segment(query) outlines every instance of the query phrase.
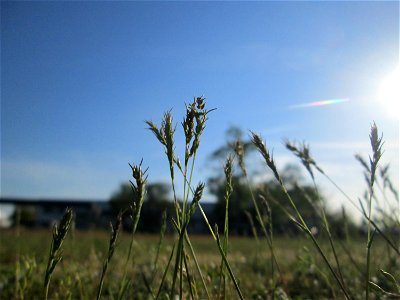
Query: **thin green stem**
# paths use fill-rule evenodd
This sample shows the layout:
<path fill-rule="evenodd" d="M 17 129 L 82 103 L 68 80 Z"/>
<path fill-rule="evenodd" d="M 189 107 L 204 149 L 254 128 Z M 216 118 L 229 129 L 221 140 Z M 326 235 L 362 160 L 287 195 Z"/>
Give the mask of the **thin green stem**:
<path fill-rule="evenodd" d="M 231 166 L 232 161 L 228 157 L 227 165 L 227 167 L 230 161 L 230 164 L 229 171 L 225 171 L 226 175 L 226 180 L 227 180 L 226 184 L 225 197 L 225 215 L 224 226 L 224 230 L 223 251 L 227 257 L 228 247 L 229 223 L 229 201 L 232 191 L 232 181 L 231 177 L 232 173 L 232 164 Z M 222 259 L 221 258 L 220 269 L 220 276 L 219 291 L 221 291 L 221 287 L 222 285 L 224 299 L 226 299 L 226 277 L 224 269 L 224 263 Z"/>
<path fill-rule="evenodd" d="M 177 244 L 174 244 L 172 250 L 166 267 L 163 274 L 159 288 L 157 294 L 155 298 L 158 299 L 160 295 L 162 288 L 163 285 L 166 278 L 166 276 L 168 272 L 169 267 L 172 260 L 175 249 L 175 245 Z"/>
<path fill-rule="evenodd" d="M 387 236 L 374 221 L 369 218 L 354 202 L 334 181 L 326 174 L 321 170 L 319 170 L 321 174 L 323 174 L 340 192 L 353 206 L 357 211 L 361 213 L 361 214 L 374 228 L 384 239 L 397 254 L 400 255 L 400 251 L 397 247 Z"/>
<path fill-rule="evenodd" d="M 279 274 L 281 278 L 281 271 L 277 260 L 274 251 L 273 242 L 270 236 L 267 231 L 264 223 L 262 220 L 261 214 L 254 196 L 248 176 L 247 177 L 247 173 L 245 176 L 246 180 L 251 196 L 252 201 L 257 215 L 257 219 L 259 223 L 266 238 L 269 248 L 271 252 L 271 256 L 273 259 L 272 263 L 271 261 L 272 274 L 272 278 L 274 281 L 274 268 L 273 266 L 275 262 L 275 264 L 279 273 Z"/>
<path fill-rule="evenodd" d="M 186 271 L 186 275 L 188 283 L 189 289 L 190 294 L 192 299 L 195 299 L 194 294 L 192 286 L 192 281 L 189 270 L 189 266 L 186 257 L 186 253 L 184 252 L 183 258 L 184 264 Z"/>
<path fill-rule="evenodd" d="M 244 299 L 242 293 L 235 277 L 229 263 L 223 250 L 221 244 L 220 239 L 218 233 L 218 229 L 216 228 L 215 232 L 218 248 L 223 259 L 227 268 L 231 278 L 233 282 L 239 297 L 239 298 L 243 300 Z"/>
<path fill-rule="evenodd" d="M 99 300 L 101 296 L 101 293 L 103 286 L 105 274 L 107 270 L 108 266 L 108 262 L 107 259 L 105 263 L 104 263 L 102 272 L 100 282 L 97 293 L 97 295 L 96 299 Z"/>
<path fill-rule="evenodd" d="M 368 225 L 367 245 L 366 251 L 367 249 L 366 262 L 366 300 L 370 299 L 369 298 L 369 291 L 370 287 L 369 283 L 370 275 L 370 250 L 372 242 L 371 235 L 371 224 L 372 206 L 373 188 L 371 185 L 370 190 L 369 204 L 368 219 L 369 220 Z"/>
<path fill-rule="evenodd" d="M 215 235 L 213 230 L 202 207 L 200 203 L 198 203 L 198 206 L 207 225 L 214 240 L 217 240 L 216 235 Z"/>
<path fill-rule="evenodd" d="M 202 213 L 204 219 L 209 228 L 210 232 L 212 235 L 215 241 L 217 242 L 218 248 L 228 269 L 230 276 L 235 285 L 235 287 L 237 291 L 240 298 L 241 299 L 243 299 L 243 297 L 235 277 L 227 259 L 224 253 L 219 240 L 218 231 L 214 232 L 211 227 L 209 222 L 199 202 L 198 205 L 199 208 Z"/>
<path fill-rule="evenodd" d="M 188 199 L 189 194 L 189 190 L 190 184 L 187 178 L 188 165 L 190 157 L 186 157 L 186 155 L 189 155 L 187 151 L 185 153 L 185 161 L 184 172 L 182 172 L 182 176 L 184 181 L 183 202 L 182 215 L 186 212 L 186 207 Z M 185 146 L 188 147 L 188 145 Z M 184 222 L 183 220 L 182 222 Z"/>
<path fill-rule="evenodd" d="M 180 276 L 179 281 L 180 279 L 179 294 L 179 299 L 182 299 L 183 291 L 183 258 L 185 254 L 184 244 L 182 241 L 182 249 L 180 261 L 179 268 L 180 274 L 179 274 Z"/>
<path fill-rule="evenodd" d="M 347 292 L 342 282 L 339 278 L 336 273 L 333 269 L 322 249 L 307 225 L 292 199 L 285 187 L 280 177 L 279 178 L 279 183 L 285 195 L 289 201 L 292 207 L 296 213 L 300 221 L 301 227 L 305 232 L 309 235 L 317 249 L 320 254 L 330 270 L 332 274 L 338 283 L 344 294 L 347 299 L 351 299 Z"/>
<path fill-rule="evenodd" d="M 170 293 L 170 298 L 173 299 L 174 295 L 175 286 L 178 275 L 179 268 L 181 267 L 181 258 L 183 250 L 183 236 L 184 232 L 182 230 L 179 234 L 179 238 L 176 253 L 175 262 L 175 266 L 173 274 L 173 280 Z"/>
<path fill-rule="evenodd" d="M 174 202 L 175 209 L 176 213 L 177 223 L 179 227 L 181 223 L 180 218 L 180 207 L 179 203 L 177 199 L 175 187 L 174 180 L 175 179 L 171 178 L 171 183 L 173 192 Z"/>
<path fill-rule="evenodd" d="M 326 214 L 319 191 L 316 184 L 314 177 L 312 175 L 312 178 L 314 189 L 316 193 L 322 216 L 323 223 L 327 234 L 334 257 L 338 271 L 340 279 L 342 282 L 343 286 L 345 286 L 347 291 L 347 288 L 345 284 L 339 261 L 332 237 L 329 224 L 327 219 Z"/>
<path fill-rule="evenodd" d="M 196 256 L 192 245 L 188 235 L 186 231 L 185 233 L 185 239 L 188 245 L 195 263 L 196 267 L 201 279 L 204 290 L 206 291 L 207 299 L 211 299 L 209 293 L 203 276 Z"/>
<path fill-rule="evenodd" d="M 197 151 L 195 151 L 193 155 L 192 161 L 190 174 L 188 184 L 188 186 L 191 186 L 192 178 L 194 170 L 195 161 L 196 159 Z M 189 192 L 187 193 L 186 202 L 188 201 L 189 193 Z"/>

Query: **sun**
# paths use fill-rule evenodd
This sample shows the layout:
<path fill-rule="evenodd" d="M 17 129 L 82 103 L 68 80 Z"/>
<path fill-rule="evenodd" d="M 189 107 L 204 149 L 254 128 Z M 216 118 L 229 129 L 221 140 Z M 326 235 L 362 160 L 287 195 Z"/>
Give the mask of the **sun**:
<path fill-rule="evenodd" d="M 400 66 L 399 66 L 383 80 L 380 87 L 379 96 L 379 100 L 385 110 L 389 114 L 394 116 L 398 118 L 400 115 Z"/>

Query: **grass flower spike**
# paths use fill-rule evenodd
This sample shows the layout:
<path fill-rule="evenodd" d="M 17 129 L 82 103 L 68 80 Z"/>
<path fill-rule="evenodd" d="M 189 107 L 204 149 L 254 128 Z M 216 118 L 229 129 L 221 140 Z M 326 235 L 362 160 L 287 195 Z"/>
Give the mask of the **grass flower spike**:
<path fill-rule="evenodd" d="M 71 226 L 73 218 L 73 213 L 71 209 L 67 209 L 63 217 L 58 225 L 54 225 L 53 230 L 53 237 L 47 266 L 45 275 L 44 288 L 44 297 L 46 300 L 48 296 L 50 280 L 56 266 L 62 259 L 62 250 L 61 248 L 67 234 Z"/>

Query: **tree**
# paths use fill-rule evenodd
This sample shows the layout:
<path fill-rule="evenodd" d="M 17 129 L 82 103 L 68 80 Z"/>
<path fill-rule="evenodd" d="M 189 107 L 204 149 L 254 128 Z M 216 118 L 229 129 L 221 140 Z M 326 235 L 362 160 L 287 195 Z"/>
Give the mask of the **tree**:
<path fill-rule="evenodd" d="M 240 176 L 232 176 L 232 182 L 233 190 L 229 202 L 228 213 L 229 211 L 229 225 L 231 233 L 242 234 L 247 234 L 251 232 L 251 228 L 248 222 L 245 212 L 251 210 L 252 206 L 251 201 L 251 194 L 249 189 Z M 217 223 L 220 229 L 224 229 L 225 203 L 224 197 L 225 195 L 225 181 L 223 177 L 215 177 L 208 180 L 208 186 L 210 193 L 214 195 L 217 200 L 212 219 L 212 223 Z"/>
<path fill-rule="evenodd" d="M 246 157 L 250 154 L 256 149 L 250 139 L 244 139 L 245 134 L 240 128 L 235 126 L 230 126 L 227 130 L 225 134 L 226 140 L 225 144 L 222 145 L 211 153 L 210 158 L 213 161 L 218 161 L 225 160 L 229 154 L 234 154 L 235 151 L 236 144 L 239 140 L 242 146 L 244 157 Z"/>
<path fill-rule="evenodd" d="M 273 180 L 266 182 L 258 185 L 258 194 L 261 194 L 266 200 L 272 212 L 272 222 L 273 228 L 276 233 L 286 234 L 287 233 L 299 233 L 298 229 L 295 225 L 282 210 L 282 206 L 294 216 L 296 215 L 289 203 L 287 198 L 280 185 Z M 319 216 L 318 205 L 318 201 L 325 201 L 319 198 L 313 186 L 309 185 L 299 185 L 297 184 L 301 179 L 300 180 L 287 183 L 287 188 L 288 192 L 303 218 L 310 228 L 314 227 L 318 228 L 321 224 L 321 220 Z"/>
<path fill-rule="evenodd" d="M 230 232 L 238 234 L 251 234 L 251 225 L 246 215 L 246 211 L 253 215 L 255 225 L 259 230 L 259 226 L 255 218 L 256 214 L 251 198 L 250 188 L 251 188 L 263 216 L 267 216 L 266 206 L 260 195 L 267 201 L 272 213 L 272 223 L 274 232 L 283 234 L 288 233 L 297 233 L 298 231 L 295 225 L 280 208 L 284 207 L 291 212 L 286 196 L 279 185 L 272 180 L 249 186 L 241 176 L 235 176 L 232 178 L 233 190 L 229 204 L 229 220 Z M 306 222 L 312 227 L 319 227 L 320 223 L 320 218 L 316 209 L 317 205 L 318 197 L 313 186 L 304 185 L 300 187 L 292 181 L 288 186 L 288 191 Z M 219 177 L 209 178 L 209 190 L 217 199 L 213 217 L 219 228 L 223 228 L 224 217 L 225 213 L 225 202 L 224 198 L 225 190 L 225 182 L 223 178 Z M 291 174 L 290 174 L 289 178 L 294 179 Z"/>
<path fill-rule="evenodd" d="M 147 185 L 147 192 L 145 200 L 142 209 L 141 219 L 138 226 L 138 230 L 144 232 L 148 232 L 155 233 L 160 231 L 162 220 L 162 215 L 163 211 L 167 211 L 167 215 L 172 215 L 174 208 L 172 200 L 169 196 L 170 192 L 170 186 L 166 184 L 162 183 L 155 183 Z"/>
<path fill-rule="evenodd" d="M 170 188 L 167 184 L 161 183 L 151 183 L 146 186 L 146 193 L 145 200 L 142 207 L 140 220 L 138 226 L 138 231 L 155 233 L 159 231 L 161 226 L 161 218 L 163 211 L 167 210 L 167 214 L 171 214 L 173 210 L 173 204 L 170 198 Z M 129 183 L 125 183 L 120 186 L 118 191 L 113 194 L 110 200 L 110 205 L 114 215 L 121 211 L 125 212 L 124 217 L 124 224 L 129 224 L 128 217 L 129 208 L 132 202 L 133 193 Z M 130 226 L 128 225 L 124 227 Z"/>
<path fill-rule="evenodd" d="M 29 227 L 33 227 L 36 223 L 36 211 L 35 207 L 31 206 L 19 207 L 17 205 L 14 212 L 11 217 L 13 225 L 19 225 Z"/>
<path fill-rule="evenodd" d="M 252 152 L 253 146 L 250 140 L 242 141 L 243 133 L 238 127 L 230 127 L 227 132 L 225 144 L 220 147 L 212 153 L 211 158 L 220 160 L 230 154 L 234 154 L 239 140 L 241 145 L 242 156 L 239 162 L 240 155 L 236 155 L 236 160 L 239 165 L 233 179 L 233 192 L 230 199 L 229 208 L 229 222 L 231 232 L 246 234 L 251 232 L 251 226 L 246 214 L 246 210 L 253 216 L 256 227 L 260 227 L 256 219 L 255 221 L 256 212 L 251 197 L 251 190 L 255 197 L 259 208 L 267 208 L 258 196 L 262 194 L 267 201 L 272 213 L 272 224 L 275 232 L 281 233 L 294 232 L 298 232 L 297 228 L 282 210 L 282 206 L 291 211 L 286 196 L 274 178 L 270 180 L 264 180 L 255 184 L 250 177 L 258 172 L 248 172 L 245 168 L 244 158 L 252 158 L 248 156 Z M 307 223 L 311 226 L 319 227 L 320 221 L 317 201 L 324 201 L 323 197 L 318 197 L 314 187 L 306 184 L 300 169 L 297 165 L 287 164 L 280 173 L 287 189 L 293 200 Z M 216 197 L 217 202 L 214 214 L 215 221 L 221 229 L 225 213 L 225 181 L 220 170 L 216 175 L 208 180 L 210 193 Z M 268 172 L 265 167 L 262 172 Z M 246 179 L 246 173 L 249 179 Z"/>

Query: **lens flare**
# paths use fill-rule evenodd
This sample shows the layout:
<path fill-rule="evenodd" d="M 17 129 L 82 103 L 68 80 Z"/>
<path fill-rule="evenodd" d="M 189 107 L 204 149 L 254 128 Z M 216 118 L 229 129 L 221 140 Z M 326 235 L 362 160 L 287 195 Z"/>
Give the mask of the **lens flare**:
<path fill-rule="evenodd" d="M 337 99 L 321 100 L 317 101 L 300 104 L 294 105 L 289 106 L 290 109 L 304 108 L 313 107 L 323 106 L 337 104 L 338 104 L 350 101 L 349 100 L 349 98 L 341 98 Z"/>

